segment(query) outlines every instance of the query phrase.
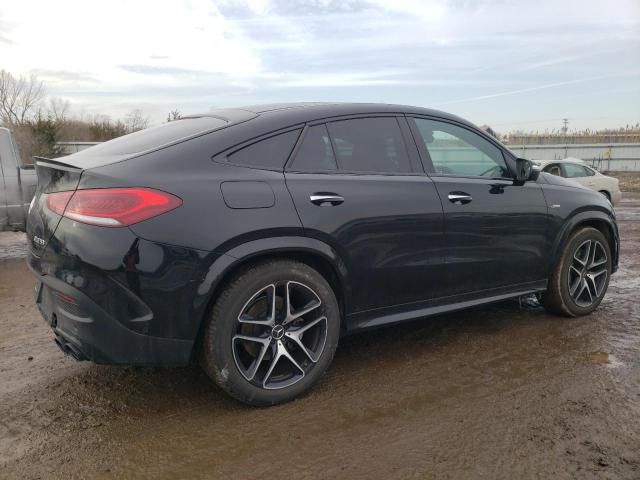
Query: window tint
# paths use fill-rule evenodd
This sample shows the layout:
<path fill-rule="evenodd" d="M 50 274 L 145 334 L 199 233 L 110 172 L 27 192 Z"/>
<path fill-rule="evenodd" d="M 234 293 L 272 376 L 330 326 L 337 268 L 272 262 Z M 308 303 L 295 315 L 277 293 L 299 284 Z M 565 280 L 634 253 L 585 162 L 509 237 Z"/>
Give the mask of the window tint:
<path fill-rule="evenodd" d="M 546 166 L 543 171 L 550 174 L 558 176 L 562 176 L 561 170 L 559 165 L 557 164 L 551 164 L 547 166 Z"/>
<path fill-rule="evenodd" d="M 293 168 L 297 170 L 337 170 L 336 163 L 328 133 L 325 125 L 316 125 L 307 129 L 302 143 L 293 163 Z"/>
<path fill-rule="evenodd" d="M 410 163 L 399 125 L 396 119 L 391 117 L 381 117 L 379 118 L 365 118 L 332 122 L 327 125 L 333 144 L 340 170 L 349 171 L 392 173 L 408 173 L 412 171 Z"/>
<path fill-rule="evenodd" d="M 588 170 L 584 167 L 579 165 L 568 163 L 564 163 L 564 167 L 567 178 L 573 178 L 589 176 Z"/>
<path fill-rule="evenodd" d="M 416 118 L 415 122 L 417 126 L 433 164 L 435 174 L 467 176 L 509 177 L 509 172 L 500 149 L 479 135 L 467 129 L 443 122 Z"/>
<path fill-rule="evenodd" d="M 257 142 L 234 152 L 227 157 L 228 162 L 240 165 L 272 169 L 282 169 L 292 151 L 301 130 L 289 131 Z"/>

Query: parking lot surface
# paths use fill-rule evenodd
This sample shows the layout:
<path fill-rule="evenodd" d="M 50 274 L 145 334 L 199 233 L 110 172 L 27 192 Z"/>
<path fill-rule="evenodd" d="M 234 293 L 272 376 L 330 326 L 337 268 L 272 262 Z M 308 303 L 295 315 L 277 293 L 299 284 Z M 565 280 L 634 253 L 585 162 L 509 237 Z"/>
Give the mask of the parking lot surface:
<path fill-rule="evenodd" d="M 454 478 L 604 478 L 639 479 L 640 471 L 640 194 L 626 194 L 617 211 L 622 243 L 621 265 L 600 308 L 589 317 L 569 319 L 550 316 L 540 308 L 522 308 L 515 300 L 352 336 L 342 340 L 332 367 L 317 388 L 300 400 L 266 410 L 241 406 L 216 389 L 199 368 L 155 369 L 100 366 L 63 357 L 32 301 L 33 279 L 24 263 L 21 234 L 0 234 L 0 478 L 208 478 L 276 479 L 335 478 Z"/>

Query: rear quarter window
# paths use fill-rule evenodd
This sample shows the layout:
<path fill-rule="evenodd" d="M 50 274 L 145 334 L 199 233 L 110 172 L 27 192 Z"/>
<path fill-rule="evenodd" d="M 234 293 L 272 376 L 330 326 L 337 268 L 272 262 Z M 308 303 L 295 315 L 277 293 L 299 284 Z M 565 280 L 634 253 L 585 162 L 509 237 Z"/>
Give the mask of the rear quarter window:
<path fill-rule="evenodd" d="M 227 155 L 226 161 L 235 165 L 245 166 L 257 168 L 282 170 L 292 151 L 302 129 L 295 130 L 283 133 L 264 139 L 244 147 Z"/>

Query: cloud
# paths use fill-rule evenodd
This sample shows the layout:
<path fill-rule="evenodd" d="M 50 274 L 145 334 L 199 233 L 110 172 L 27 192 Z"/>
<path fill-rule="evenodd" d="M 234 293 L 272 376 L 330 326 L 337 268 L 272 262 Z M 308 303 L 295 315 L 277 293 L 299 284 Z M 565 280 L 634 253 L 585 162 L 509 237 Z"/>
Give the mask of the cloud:
<path fill-rule="evenodd" d="M 438 103 L 434 105 L 448 105 L 457 103 L 461 103 L 473 101 L 484 100 L 500 97 L 513 95 L 531 92 L 541 90 L 569 85 L 608 78 L 612 77 L 612 75 L 603 75 L 594 77 L 560 82 L 543 85 L 538 85 L 531 87 L 515 90 L 484 95 L 474 97 L 470 97 Z"/>
<path fill-rule="evenodd" d="M 450 105 L 461 115 L 484 115 L 480 106 L 515 122 L 532 113 L 536 118 L 562 118 L 567 112 L 536 114 L 537 110 L 552 108 L 567 110 L 583 106 L 565 103 L 560 96 L 568 88 L 587 98 L 592 89 L 602 90 L 605 80 L 611 89 L 629 89 L 639 78 L 619 76 L 585 81 L 612 72 L 628 72 L 639 61 L 632 53 L 640 50 L 640 13 L 635 0 L 619 0 L 615 8 L 603 9 L 600 0 L 538 0 L 534 3 L 481 0 L 473 2 L 422 0 L 177 0 L 161 3 L 150 0 L 114 0 L 108 4 L 73 0 L 19 0 L 4 6 L 0 23 L 0 55 L 3 67 L 17 74 L 35 72 L 45 80 L 51 95 L 61 95 L 84 108 L 114 115 L 137 103 L 159 110 L 179 107 L 184 111 L 253 103 L 302 100 L 377 101 L 423 105 Z M 630 94 L 629 102 L 606 105 L 622 114 L 638 104 L 638 95 Z M 531 113 L 513 106 L 544 95 L 546 103 L 531 106 Z M 158 121 L 167 116 L 159 112 Z"/>
<path fill-rule="evenodd" d="M 128 72 L 146 75 L 199 75 L 204 74 L 207 72 L 181 68 L 158 66 L 153 66 L 141 64 L 136 65 L 118 65 L 118 68 Z"/>
<path fill-rule="evenodd" d="M 7 34 L 11 29 L 11 27 L 9 23 L 2 19 L 3 15 L 0 11 L 0 43 L 8 44 L 9 45 L 13 44 L 13 42 L 7 35 Z"/>
<path fill-rule="evenodd" d="M 98 79 L 86 72 L 82 72 L 59 70 L 33 69 L 29 72 L 35 75 L 45 82 L 63 82 L 75 84 L 78 83 L 87 83 L 85 82 L 94 83 L 99 82 Z"/>

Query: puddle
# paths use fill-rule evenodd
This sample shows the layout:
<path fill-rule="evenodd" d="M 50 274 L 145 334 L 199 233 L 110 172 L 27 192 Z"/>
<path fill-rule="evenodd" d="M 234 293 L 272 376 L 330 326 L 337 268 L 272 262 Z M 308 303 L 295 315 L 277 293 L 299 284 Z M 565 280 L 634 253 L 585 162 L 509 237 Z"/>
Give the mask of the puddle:
<path fill-rule="evenodd" d="M 610 368 L 615 368 L 619 367 L 623 365 L 623 363 L 613 355 L 606 352 L 601 351 L 597 351 L 589 354 L 589 359 L 592 364 L 601 365 L 605 365 Z"/>
<path fill-rule="evenodd" d="M 609 355 L 609 353 L 597 351 L 599 352 L 594 352 L 589 355 L 589 357 L 592 363 L 597 364 L 610 364 Z"/>

